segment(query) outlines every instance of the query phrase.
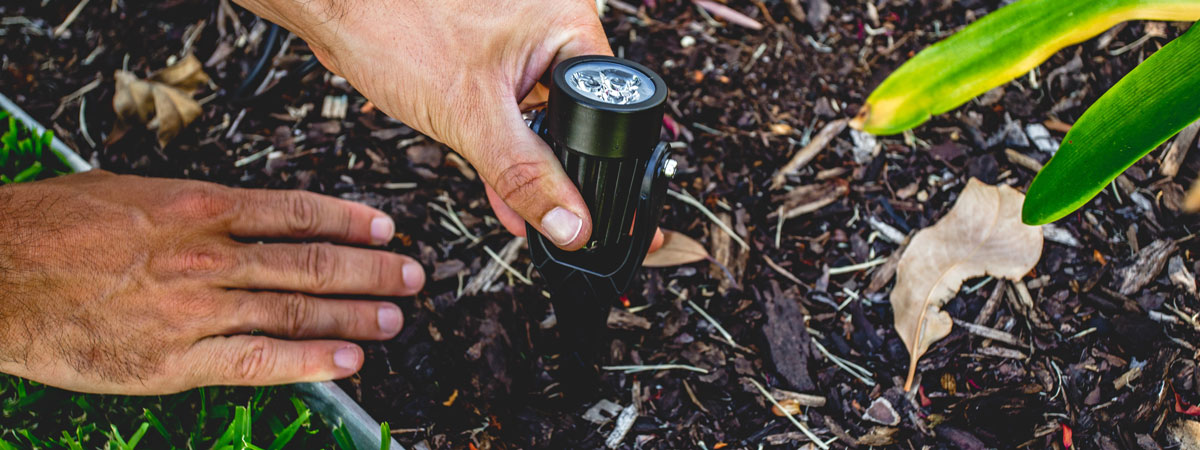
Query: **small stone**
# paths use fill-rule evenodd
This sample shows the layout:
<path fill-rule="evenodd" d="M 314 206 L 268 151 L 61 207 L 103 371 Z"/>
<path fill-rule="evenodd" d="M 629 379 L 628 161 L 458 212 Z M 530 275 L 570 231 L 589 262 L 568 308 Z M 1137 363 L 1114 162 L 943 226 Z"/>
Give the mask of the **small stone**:
<path fill-rule="evenodd" d="M 690 36 L 685 36 L 681 39 L 680 43 L 682 48 L 688 48 L 693 46 L 696 42 L 695 38 L 689 35 Z"/>

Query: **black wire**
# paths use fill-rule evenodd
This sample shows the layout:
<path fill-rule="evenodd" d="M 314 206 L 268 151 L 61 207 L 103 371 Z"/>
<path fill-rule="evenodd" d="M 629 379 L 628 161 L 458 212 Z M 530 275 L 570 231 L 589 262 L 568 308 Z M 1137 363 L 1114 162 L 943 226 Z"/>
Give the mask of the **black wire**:
<path fill-rule="evenodd" d="M 242 82 L 232 93 L 231 103 L 244 104 L 271 96 L 285 87 L 289 87 L 320 67 L 320 62 L 314 57 L 304 62 L 295 70 L 291 71 L 277 82 L 259 94 L 251 94 L 255 89 L 262 84 L 269 72 L 267 68 L 273 57 L 279 51 L 284 39 L 279 26 L 271 22 L 264 43 L 263 50 L 255 64 Z"/>
<path fill-rule="evenodd" d="M 281 44 L 279 35 L 281 30 L 278 25 L 271 23 L 269 29 L 268 34 L 265 40 L 263 50 L 256 64 L 247 75 L 243 81 L 234 92 L 235 100 L 240 99 L 248 99 L 245 93 L 262 82 L 259 78 L 263 75 L 264 69 L 274 54 L 278 52 L 278 48 Z"/>

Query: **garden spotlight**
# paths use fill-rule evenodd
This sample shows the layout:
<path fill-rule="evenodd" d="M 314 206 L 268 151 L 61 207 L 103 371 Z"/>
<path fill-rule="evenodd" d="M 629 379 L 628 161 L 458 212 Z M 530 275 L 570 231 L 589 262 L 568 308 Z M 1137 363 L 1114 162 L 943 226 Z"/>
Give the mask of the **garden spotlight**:
<path fill-rule="evenodd" d="M 527 223 L 527 230 L 533 263 L 547 281 L 561 329 L 582 333 L 602 327 L 612 305 L 626 290 L 641 267 L 657 228 L 667 183 L 675 175 L 676 162 L 668 157 L 668 144 L 660 139 L 667 89 L 661 77 L 642 65 L 623 59 L 606 56 L 582 56 L 565 60 L 554 69 L 547 107 L 528 116 L 529 125 L 550 146 L 587 204 L 592 218 L 591 239 L 581 250 L 563 251 Z"/>

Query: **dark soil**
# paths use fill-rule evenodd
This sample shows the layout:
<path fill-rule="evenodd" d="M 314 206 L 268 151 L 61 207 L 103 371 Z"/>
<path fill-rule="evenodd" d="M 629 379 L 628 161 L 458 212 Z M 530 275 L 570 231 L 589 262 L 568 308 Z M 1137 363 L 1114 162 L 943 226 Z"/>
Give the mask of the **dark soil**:
<path fill-rule="evenodd" d="M 681 127 L 675 156 L 683 169 L 670 189 L 688 192 L 725 217 L 753 248 L 745 253 L 693 207 L 669 198 L 661 225 L 698 239 L 722 262 L 648 270 L 628 299 L 651 325 L 594 336 L 607 351 L 598 365 L 684 364 L 707 369 L 707 374 L 680 370 L 627 374 L 605 370 L 587 400 L 568 394 L 571 380 L 555 379 L 557 328 L 543 325 L 552 312 L 523 246 L 512 266 L 532 276 L 533 286 L 502 275 L 488 290 L 457 295 L 491 260 L 481 245 L 498 252 L 513 239 L 492 217 L 480 181 L 457 165 L 448 150 L 364 105 L 367 101 L 321 69 L 243 105 L 228 98 L 258 60 L 261 35 L 206 68 L 218 87 L 201 91 L 205 115 L 164 149 L 146 132 L 132 132 L 117 143 L 103 144 L 112 126 L 113 72 L 125 65 L 142 76 L 164 66 L 201 22 L 190 49 L 203 61 L 239 37 L 232 22 L 219 32 L 218 0 L 179 0 L 120 6 L 93 0 L 63 38 L 47 37 L 76 4 L 20 1 L 3 5 L 1 89 L 102 169 L 123 173 L 208 180 L 234 186 L 305 189 L 364 202 L 392 213 L 401 232 L 391 249 L 420 258 L 431 274 L 425 293 L 399 301 L 406 313 L 406 329 L 390 343 L 364 343 L 369 358 L 361 374 L 340 384 L 409 448 L 600 448 L 614 424 L 593 425 L 582 416 L 599 399 L 638 406 L 639 417 L 623 443 L 626 448 L 747 448 L 804 446 L 808 441 L 786 419 L 778 416 L 750 382 L 825 397 L 825 406 L 806 408 L 801 419 L 833 447 L 966 448 L 999 447 L 1172 448 L 1169 428 L 1200 402 L 1196 329 L 1169 309 L 1196 315 L 1200 300 L 1171 281 L 1169 268 L 1137 261 L 1139 251 L 1157 241 L 1174 242 L 1185 271 L 1195 273 L 1197 240 L 1191 238 L 1193 217 L 1180 213 L 1181 197 L 1200 167 L 1194 148 L 1176 179 L 1160 176 L 1157 150 L 1086 207 L 1056 223 L 1080 245 L 1048 241 L 1036 270 L 1024 280 L 1036 306 L 1032 311 L 1005 300 L 981 324 L 1014 334 L 1023 346 L 1016 348 L 975 336 L 958 326 L 920 360 L 918 389 L 902 391 L 909 354 L 893 330 L 888 285 L 867 289 L 882 267 L 831 276 L 827 270 L 893 255 L 900 246 L 881 237 L 866 219 L 875 218 L 906 234 L 932 224 L 949 209 L 969 177 L 1025 188 L 1035 173 L 1009 160 L 1006 148 L 1045 162 L 1051 156 L 1005 128 L 1057 120 L 1070 124 L 1107 88 L 1187 25 L 1168 24 L 1167 36 L 1118 53 L 1145 34 L 1145 22 L 1132 22 L 1106 37 L 1064 49 L 1028 76 L 930 121 L 907 136 L 880 138 L 881 152 L 857 158 L 848 128 L 787 184 L 848 186 L 848 194 L 815 212 L 785 221 L 781 231 L 774 216 L 785 190 L 768 191 L 771 176 L 827 122 L 853 115 L 873 88 L 909 56 L 998 7 L 1001 1 L 888 1 L 836 3 L 823 23 L 814 13 L 825 0 L 809 0 L 809 20 L 798 21 L 785 0 L 731 0 L 729 5 L 767 25 L 760 31 L 711 24 L 689 1 L 649 0 L 639 16 L 611 9 L 603 19 L 615 50 L 660 72 L 672 90 L 668 113 Z M 1007 284 L 991 281 L 976 290 L 961 293 L 945 307 L 957 319 L 973 323 L 989 297 Z M 434 204 L 452 207 L 480 244 L 447 230 Z M 811 341 L 871 372 L 870 386 L 826 358 Z M 886 426 L 863 417 L 881 397 L 895 409 L 899 423 Z M 294 71 L 310 53 L 295 39 L 274 68 Z M 97 78 L 100 84 L 82 96 L 92 147 L 80 131 L 80 101 L 63 98 Z M 344 120 L 320 115 L 327 95 L 350 100 Z M 1116 292 L 1124 273 L 1141 271 L 1149 282 L 1128 296 Z M 707 310 L 740 346 L 732 346 L 688 302 Z M 277 153 L 240 166 L 235 162 L 272 146 Z M 767 265 L 768 258 L 799 278 L 798 285 Z M 261 24 L 238 7 L 241 24 L 248 30 Z M 397 189 L 388 183 L 416 183 L 418 187 Z M 996 347 L 1020 353 L 996 357 Z"/>

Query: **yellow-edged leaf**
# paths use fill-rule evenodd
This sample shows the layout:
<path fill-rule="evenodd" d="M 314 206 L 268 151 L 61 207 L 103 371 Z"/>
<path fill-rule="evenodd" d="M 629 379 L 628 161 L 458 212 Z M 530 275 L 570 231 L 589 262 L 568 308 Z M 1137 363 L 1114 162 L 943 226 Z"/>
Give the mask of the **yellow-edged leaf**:
<path fill-rule="evenodd" d="M 1200 0 L 1020 0 L 986 15 L 953 35 L 927 48 L 905 63 L 874 90 L 850 126 L 877 135 L 897 134 L 922 124 L 933 115 L 945 113 L 989 90 L 1025 74 L 1063 48 L 1087 40 L 1121 22 L 1133 20 L 1184 21 L 1200 20 Z"/>
<path fill-rule="evenodd" d="M 986 275 L 1017 281 L 1031 270 L 1040 258 L 1043 244 L 1042 228 L 1026 225 L 1020 221 L 1020 213 L 1024 195 L 1009 186 L 990 186 L 972 177 L 950 211 L 934 225 L 920 231 L 914 235 L 898 263 L 895 287 L 890 295 L 896 330 L 910 351 L 910 365 L 905 387 L 905 391 L 910 390 L 918 359 L 937 341 L 948 335 L 952 326 L 952 318 L 940 308 L 956 294 L 965 280 Z"/>

